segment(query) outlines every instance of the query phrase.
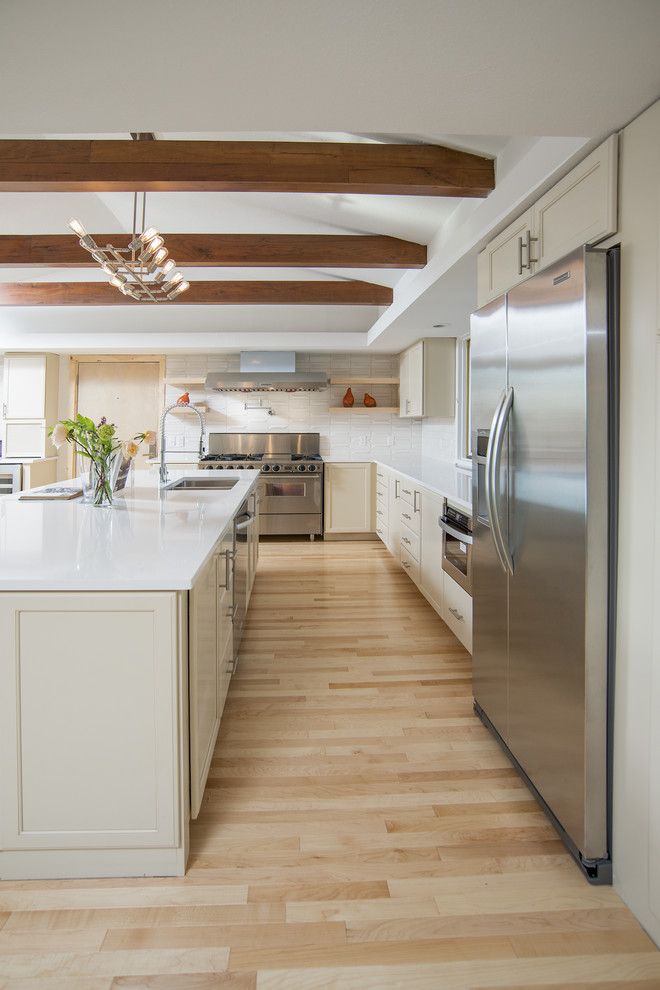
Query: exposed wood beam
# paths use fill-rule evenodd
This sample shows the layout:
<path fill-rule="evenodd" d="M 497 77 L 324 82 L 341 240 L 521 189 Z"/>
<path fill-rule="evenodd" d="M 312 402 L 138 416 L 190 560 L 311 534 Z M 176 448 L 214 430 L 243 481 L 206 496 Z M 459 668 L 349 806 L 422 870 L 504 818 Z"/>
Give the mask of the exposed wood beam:
<path fill-rule="evenodd" d="M 314 281 L 261 281 L 242 280 L 238 281 L 194 281 L 187 291 L 172 301 L 178 305 L 294 305 L 298 304 L 321 305 L 357 305 L 388 306 L 392 301 L 393 293 L 391 288 L 367 282 L 334 280 Z M 0 306 L 61 306 L 154 305 L 133 300 L 105 282 L 67 282 L 61 283 L 45 282 L 29 283 L 0 283 Z"/>
<path fill-rule="evenodd" d="M 0 145 L 0 191 L 248 191 L 484 197 L 494 188 L 494 162 L 490 159 L 437 145 L 263 142 L 57 140 L 1 140 Z"/>
<path fill-rule="evenodd" d="M 210 234 L 164 233 L 166 246 L 179 265 L 199 267 L 267 267 L 350 268 L 423 268 L 427 259 L 427 246 L 393 237 L 372 235 L 278 234 Z M 98 267 L 74 234 L 39 235 L 0 235 L 0 266 L 49 267 Z M 130 240 L 130 234 L 92 234 L 100 246 L 110 243 L 120 246 Z"/>

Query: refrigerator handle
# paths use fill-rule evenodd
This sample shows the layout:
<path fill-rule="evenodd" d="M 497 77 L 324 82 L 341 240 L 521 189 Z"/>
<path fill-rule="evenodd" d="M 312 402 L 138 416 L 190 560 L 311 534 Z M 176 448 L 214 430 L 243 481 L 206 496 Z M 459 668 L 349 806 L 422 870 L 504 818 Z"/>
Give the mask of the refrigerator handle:
<path fill-rule="evenodd" d="M 513 576 L 514 570 L 512 557 L 503 534 L 499 500 L 499 479 L 502 451 L 505 433 L 513 403 L 513 388 L 509 387 L 504 392 L 496 409 L 490 431 L 486 462 L 486 498 L 494 544 L 499 559 L 505 573 Z"/>

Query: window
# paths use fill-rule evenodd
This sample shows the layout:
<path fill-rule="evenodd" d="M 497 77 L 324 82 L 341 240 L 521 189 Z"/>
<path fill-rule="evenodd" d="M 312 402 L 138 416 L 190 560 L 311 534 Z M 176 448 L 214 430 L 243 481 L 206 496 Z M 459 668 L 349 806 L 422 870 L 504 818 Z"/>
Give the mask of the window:
<path fill-rule="evenodd" d="M 466 336 L 457 340 L 457 446 L 457 464 L 469 467 L 472 454 L 471 445 L 471 393 L 470 370 L 470 337 Z"/>

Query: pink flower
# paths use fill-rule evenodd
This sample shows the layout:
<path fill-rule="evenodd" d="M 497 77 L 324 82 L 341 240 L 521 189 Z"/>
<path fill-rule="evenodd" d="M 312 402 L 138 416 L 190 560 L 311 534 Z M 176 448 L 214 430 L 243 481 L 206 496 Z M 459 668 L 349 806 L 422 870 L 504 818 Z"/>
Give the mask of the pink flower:
<path fill-rule="evenodd" d="M 156 440 L 156 434 L 154 430 L 149 430 L 144 433 L 144 442 L 148 445 L 152 445 Z"/>

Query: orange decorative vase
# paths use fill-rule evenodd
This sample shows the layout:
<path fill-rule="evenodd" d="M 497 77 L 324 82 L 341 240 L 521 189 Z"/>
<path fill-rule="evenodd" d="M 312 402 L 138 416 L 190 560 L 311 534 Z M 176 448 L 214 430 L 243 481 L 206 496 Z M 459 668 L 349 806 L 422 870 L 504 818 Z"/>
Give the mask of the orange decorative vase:
<path fill-rule="evenodd" d="M 375 398 L 368 393 L 365 393 L 363 402 L 365 407 L 369 408 L 373 408 L 377 406 L 377 402 Z"/>
<path fill-rule="evenodd" d="M 354 396 L 350 387 L 348 387 L 343 397 L 342 401 L 343 407 L 349 408 L 353 407 L 355 401 Z"/>

